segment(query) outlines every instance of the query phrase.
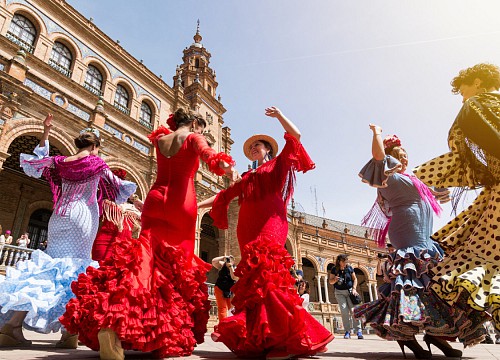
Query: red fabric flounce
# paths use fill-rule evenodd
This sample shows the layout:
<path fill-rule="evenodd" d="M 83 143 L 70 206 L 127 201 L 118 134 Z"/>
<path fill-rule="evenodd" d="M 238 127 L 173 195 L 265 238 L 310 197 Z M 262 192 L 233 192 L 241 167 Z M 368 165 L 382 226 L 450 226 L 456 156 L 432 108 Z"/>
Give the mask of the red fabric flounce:
<path fill-rule="evenodd" d="M 203 342 L 209 315 L 210 305 L 206 283 L 206 273 L 211 266 L 195 257 L 194 262 L 188 264 L 182 250 L 166 245 L 161 249 L 164 266 L 160 270 L 152 264 L 150 243 L 147 237 L 141 235 L 139 239 L 133 239 L 129 235 L 117 239 L 113 246 L 112 257 L 102 262 L 99 269 L 88 267 L 86 274 L 80 274 L 78 281 L 72 283 L 72 287 L 75 297 L 67 304 L 65 314 L 59 319 L 69 332 L 79 334 L 79 340 L 92 349 L 99 350 L 99 344 L 97 336 L 100 329 L 110 328 L 116 332 L 124 348 L 138 350 L 145 352 L 154 351 L 158 357 L 191 355 L 196 343 Z"/>
<path fill-rule="evenodd" d="M 162 125 L 157 128 L 157 129 L 153 131 L 147 136 L 151 143 L 155 144 L 159 137 L 172 133 L 172 130 L 171 130 L 166 127 Z"/>
<path fill-rule="evenodd" d="M 293 150 L 288 155 L 289 159 L 293 164 L 294 170 L 301 172 L 306 172 L 315 168 L 316 166 L 303 146 L 298 139 L 287 133 L 285 133 L 284 137 L 287 142 L 293 143 Z"/>
<path fill-rule="evenodd" d="M 333 335 L 313 318 L 302 306 L 302 301 L 294 287 L 294 280 L 288 271 L 295 263 L 284 247 L 277 244 L 275 240 L 261 238 L 246 245 L 243 250 L 243 256 L 235 272 L 239 279 L 232 289 L 235 294 L 232 304 L 236 307 L 234 315 L 223 320 L 215 327 L 214 338 L 223 343 L 238 356 L 245 357 L 260 357 L 271 351 L 283 351 L 289 354 L 302 355 L 313 355 L 333 339 Z"/>
<path fill-rule="evenodd" d="M 234 166 L 235 162 L 231 156 L 225 153 L 221 152 L 217 153 L 216 153 L 209 156 L 206 162 L 209 167 L 209 170 L 215 174 L 221 176 L 225 175 L 225 174 L 224 170 L 220 168 L 220 162 L 223 161 L 227 163 L 232 166 Z"/>

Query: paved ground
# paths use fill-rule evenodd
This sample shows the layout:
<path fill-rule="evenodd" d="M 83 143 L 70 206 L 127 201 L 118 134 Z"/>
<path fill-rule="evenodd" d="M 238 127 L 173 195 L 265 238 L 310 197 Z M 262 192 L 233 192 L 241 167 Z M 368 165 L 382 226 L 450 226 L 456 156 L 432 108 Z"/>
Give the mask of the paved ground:
<path fill-rule="evenodd" d="M 322 360 L 331 359 L 340 360 L 345 359 L 394 360 L 403 358 L 397 343 L 382 340 L 374 335 L 367 335 L 364 340 L 352 339 L 346 340 L 339 336 L 330 344 L 328 352 L 310 359 Z M 0 359 L 16 360 L 41 359 L 62 360 L 99 359 L 98 353 L 82 346 L 75 350 L 55 350 L 54 345 L 58 338 L 58 334 L 44 335 L 27 332 L 25 337 L 35 341 L 31 349 L 0 349 Z M 207 335 L 206 342 L 198 347 L 193 355 L 183 359 L 237 359 L 223 344 L 215 343 Z M 466 349 L 462 359 L 467 360 L 500 360 L 500 345 L 481 345 Z M 139 360 L 151 359 L 148 353 L 126 352 L 126 359 Z M 435 348 L 431 347 L 432 352 L 437 351 L 433 359 L 448 359 Z M 453 347 L 461 349 L 461 344 L 454 342 Z M 411 352 L 407 355 L 408 359 L 416 359 Z M 424 345 L 419 337 L 420 343 Z"/>

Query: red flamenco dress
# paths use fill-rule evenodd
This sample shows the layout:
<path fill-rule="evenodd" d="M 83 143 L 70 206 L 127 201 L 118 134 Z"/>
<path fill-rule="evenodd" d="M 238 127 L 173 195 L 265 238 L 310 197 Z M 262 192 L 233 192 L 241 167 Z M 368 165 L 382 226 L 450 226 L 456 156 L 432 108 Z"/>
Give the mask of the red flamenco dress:
<path fill-rule="evenodd" d="M 233 164 L 232 158 L 224 153 L 217 153 L 211 149 L 202 134 L 190 133 L 176 155 L 165 157 L 159 151 L 156 139 L 171 132 L 164 126 L 149 135 L 157 150 L 158 173 L 156 181 L 145 199 L 142 215 L 142 229 L 138 240 L 129 236 L 119 236 L 114 243 L 112 257 L 101 262 L 99 269 L 89 267 L 86 274 L 81 274 L 76 282 L 71 285 L 76 296 L 67 304 L 66 313 L 59 319 L 69 332 L 79 334 L 79 340 L 92 349 L 99 350 L 98 333 L 101 329 L 110 328 L 116 333 L 124 349 L 132 349 L 145 352 L 154 351 L 156 357 L 187 356 L 191 354 L 196 344 L 203 342 L 209 315 L 208 289 L 205 283 L 209 265 L 194 255 L 195 227 L 197 212 L 194 176 L 199 166 L 200 156 L 209 166 L 210 170 L 221 176 L 220 160 Z"/>
<path fill-rule="evenodd" d="M 295 262 L 284 247 L 288 231 L 287 212 L 287 204 L 292 194 L 295 177 L 294 171 L 307 171 L 314 168 L 314 164 L 299 141 L 289 134 L 285 134 L 286 145 L 281 153 L 275 158 L 265 163 L 254 171 L 250 171 L 243 175 L 242 180 L 217 195 L 211 213 L 215 225 L 223 229 L 228 227 L 227 216 L 228 205 L 234 197 L 239 197 L 240 207 L 238 221 L 237 234 L 242 257 L 234 273 L 240 278 L 232 289 L 235 295 L 232 303 L 235 308 L 234 315 L 223 320 L 215 328 L 212 338 L 217 341 L 222 342 L 239 357 L 277 357 L 291 355 L 301 356 L 314 355 L 335 337 L 302 307 L 302 301 L 294 287 L 294 281 L 289 271 Z"/>

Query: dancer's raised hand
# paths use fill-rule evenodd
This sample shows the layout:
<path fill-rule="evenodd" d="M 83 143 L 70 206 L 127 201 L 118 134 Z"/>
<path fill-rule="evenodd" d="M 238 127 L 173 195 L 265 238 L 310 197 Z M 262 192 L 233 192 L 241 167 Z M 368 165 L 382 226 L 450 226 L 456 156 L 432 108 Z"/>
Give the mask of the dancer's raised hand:
<path fill-rule="evenodd" d="M 380 135 L 382 132 L 382 128 L 379 126 L 375 124 L 371 123 L 370 122 L 369 126 L 372 131 L 374 135 Z"/>

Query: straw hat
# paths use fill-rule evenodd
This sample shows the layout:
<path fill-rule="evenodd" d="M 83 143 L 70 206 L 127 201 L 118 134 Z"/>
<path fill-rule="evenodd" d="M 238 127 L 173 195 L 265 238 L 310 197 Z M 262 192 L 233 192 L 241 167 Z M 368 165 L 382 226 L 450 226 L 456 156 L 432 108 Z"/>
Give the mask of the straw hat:
<path fill-rule="evenodd" d="M 251 157 L 250 148 L 251 145 L 256 141 L 265 141 L 269 143 L 272 149 L 273 157 L 277 156 L 278 150 L 278 145 L 275 139 L 270 136 L 263 134 L 257 134 L 252 136 L 246 140 L 243 146 L 243 151 L 245 155 L 249 160 L 253 161 Z"/>

